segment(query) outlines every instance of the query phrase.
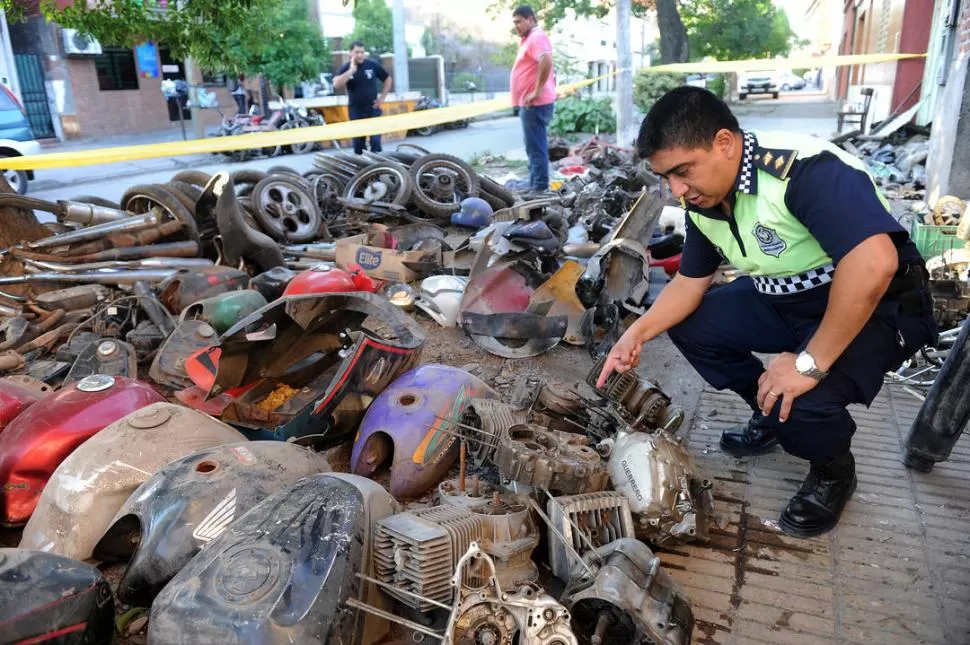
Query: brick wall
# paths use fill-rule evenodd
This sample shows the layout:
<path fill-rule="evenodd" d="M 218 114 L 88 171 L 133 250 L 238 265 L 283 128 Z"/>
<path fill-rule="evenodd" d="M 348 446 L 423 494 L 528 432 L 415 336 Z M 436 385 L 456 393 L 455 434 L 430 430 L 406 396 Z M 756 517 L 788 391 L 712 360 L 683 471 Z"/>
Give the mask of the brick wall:
<path fill-rule="evenodd" d="M 139 90 L 100 91 L 94 60 L 77 58 L 68 60 L 71 86 L 74 98 L 75 112 L 78 133 L 82 138 L 143 132 L 168 128 L 170 124 L 168 109 L 160 88 L 161 78 L 138 78 Z"/>
<path fill-rule="evenodd" d="M 966 54 L 970 53 L 970 0 L 963 0 L 958 25 L 958 42 L 961 54 Z"/>

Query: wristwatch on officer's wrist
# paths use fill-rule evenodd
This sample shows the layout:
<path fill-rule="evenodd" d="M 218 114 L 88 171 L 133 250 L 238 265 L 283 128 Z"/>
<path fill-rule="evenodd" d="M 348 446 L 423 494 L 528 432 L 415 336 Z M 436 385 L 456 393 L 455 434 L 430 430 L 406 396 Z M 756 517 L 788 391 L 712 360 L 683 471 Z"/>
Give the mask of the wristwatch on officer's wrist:
<path fill-rule="evenodd" d="M 828 372 L 820 370 L 817 366 L 815 359 L 808 351 L 803 351 L 797 355 L 795 362 L 795 368 L 798 373 L 804 376 L 810 377 L 818 381 L 820 381 L 828 376 Z"/>

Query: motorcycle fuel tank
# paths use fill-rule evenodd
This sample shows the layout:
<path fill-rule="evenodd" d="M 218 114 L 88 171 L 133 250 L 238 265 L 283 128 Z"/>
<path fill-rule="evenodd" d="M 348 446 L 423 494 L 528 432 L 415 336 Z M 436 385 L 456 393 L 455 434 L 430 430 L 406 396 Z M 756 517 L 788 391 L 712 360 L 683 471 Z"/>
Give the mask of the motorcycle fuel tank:
<path fill-rule="evenodd" d="M 51 387 L 43 382 L 28 376 L 9 376 L 0 379 L 0 433 L 18 415 L 38 400 L 52 391 Z"/>
<path fill-rule="evenodd" d="M 0 643 L 63 645 L 99 645 L 111 642 L 113 632 L 114 604 L 109 583 L 98 570 L 87 564 L 56 555 L 25 549 L 0 548 Z"/>
<path fill-rule="evenodd" d="M 164 402 L 164 398 L 147 384 L 136 380 L 102 375 L 92 375 L 45 397 L 16 418 L 0 436 L 0 507 L 3 525 L 14 527 L 26 523 L 33 511 L 48 480 L 59 464 L 80 445 L 110 424 L 138 409 L 154 403 Z"/>
<path fill-rule="evenodd" d="M 153 404 L 137 410 L 103 429 L 81 445 L 58 466 L 44 489 L 36 508 L 24 530 L 20 547 L 37 549 L 81 560 L 91 557 L 94 547 L 103 535 L 113 517 L 135 490 L 153 474 L 173 460 L 209 447 L 242 441 L 246 438 L 232 427 L 199 412 L 166 402 Z"/>
<path fill-rule="evenodd" d="M 144 482 L 121 507 L 104 536 L 94 549 L 95 558 L 105 561 L 129 561 L 117 590 L 120 600 L 134 605 L 148 606 L 161 589 L 207 544 L 219 536 L 235 520 L 271 495 L 305 477 L 331 470 L 324 455 L 291 443 L 272 441 L 257 441 L 223 445 L 203 450 L 171 462 Z"/>
<path fill-rule="evenodd" d="M 351 471 L 358 475 L 371 476 L 391 456 L 390 491 L 396 497 L 415 498 L 438 483 L 458 456 L 460 429 L 458 425 L 469 402 L 474 398 L 495 398 L 495 392 L 482 380 L 463 370 L 443 365 L 427 364 L 414 369 L 403 375 L 377 397 L 366 414 L 355 439 L 351 457 Z"/>
<path fill-rule="evenodd" d="M 374 523 L 396 512 L 397 504 L 379 484 L 351 474 L 324 474 L 308 477 L 270 497 L 237 520 L 174 577 L 153 602 L 149 627 L 149 640 L 152 644 L 235 645 L 258 643 L 265 645 L 352 645 L 375 642 L 387 631 L 387 624 L 349 606 L 349 598 L 388 610 L 389 600 L 373 585 L 366 584 L 355 574 L 374 575 L 371 559 Z"/>

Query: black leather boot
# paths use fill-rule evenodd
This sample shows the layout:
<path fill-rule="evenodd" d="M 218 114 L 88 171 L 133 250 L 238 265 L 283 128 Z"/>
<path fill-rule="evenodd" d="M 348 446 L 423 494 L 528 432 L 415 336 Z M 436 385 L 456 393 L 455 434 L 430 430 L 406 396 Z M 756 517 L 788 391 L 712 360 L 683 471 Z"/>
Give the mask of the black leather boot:
<path fill-rule="evenodd" d="M 780 527 L 786 534 L 798 537 L 811 537 L 827 532 L 836 526 L 842 511 L 855 489 L 857 484 L 854 459 L 850 451 L 828 463 L 812 462 L 809 473 L 799 491 L 790 501 L 780 517 Z"/>
<path fill-rule="evenodd" d="M 763 415 L 759 412 L 755 412 L 752 417 L 745 426 L 727 429 L 723 431 L 720 441 L 720 446 L 722 451 L 736 458 L 759 455 L 769 452 L 779 443 L 772 428 L 766 424 Z"/>

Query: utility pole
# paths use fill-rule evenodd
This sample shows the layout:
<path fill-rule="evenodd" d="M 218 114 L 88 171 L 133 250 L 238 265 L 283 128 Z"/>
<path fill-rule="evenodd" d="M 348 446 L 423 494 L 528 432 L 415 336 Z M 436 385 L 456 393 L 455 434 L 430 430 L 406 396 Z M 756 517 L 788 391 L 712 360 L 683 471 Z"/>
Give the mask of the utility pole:
<path fill-rule="evenodd" d="M 617 119 L 617 144 L 624 146 L 630 146 L 635 137 L 633 118 L 633 82 L 631 41 L 631 0 L 616 0 L 616 39 L 617 65 L 619 72 L 617 83 L 616 111 Z"/>
<path fill-rule="evenodd" d="M 393 18 L 394 66 L 394 93 L 399 94 L 409 91 L 409 76 L 407 50 L 407 45 L 405 35 L 405 26 L 406 18 L 404 8 L 404 0 L 393 0 L 392 14 Z"/>
<path fill-rule="evenodd" d="M 189 95 L 191 120 L 193 124 L 193 134 L 195 139 L 201 139 L 205 137 L 203 120 L 198 97 L 197 84 L 201 82 L 201 76 L 196 81 L 196 67 L 194 61 L 191 57 L 186 56 L 183 63 Z M 179 107 L 181 119 L 182 106 L 180 102 Z"/>

